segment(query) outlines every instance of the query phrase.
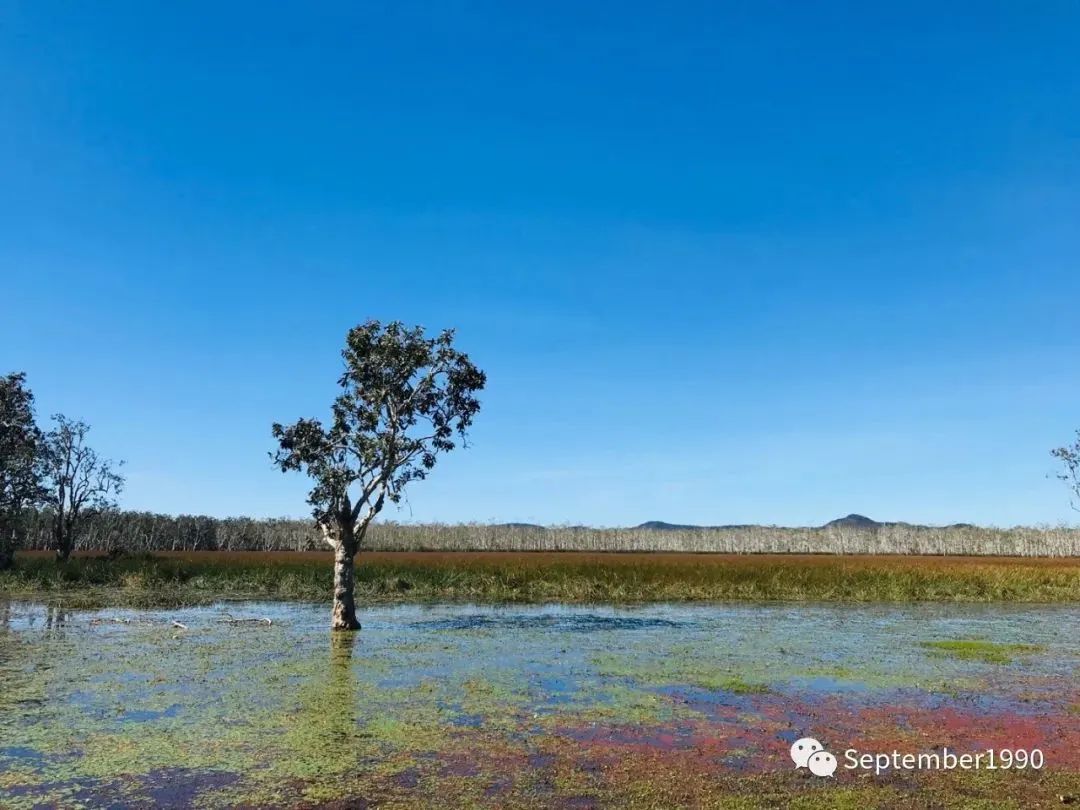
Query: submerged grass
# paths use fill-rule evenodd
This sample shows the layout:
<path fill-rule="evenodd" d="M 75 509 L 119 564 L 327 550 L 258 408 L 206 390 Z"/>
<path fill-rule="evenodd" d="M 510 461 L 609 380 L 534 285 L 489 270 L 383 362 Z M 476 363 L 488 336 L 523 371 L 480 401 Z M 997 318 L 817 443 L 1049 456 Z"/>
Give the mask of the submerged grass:
<path fill-rule="evenodd" d="M 887 602 L 940 601 L 973 602 L 1080 602 L 1080 559 L 1057 559 L 833 556 L 829 555 L 751 555 L 375 552 L 359 556 L 357 571 L 357 596 L 363 602 L 475 601 L 480 602 L 610 602 L 760 600 Z M 0 573 L 0 597 L 59 597 L 70 607 L 121 605 L 141 607 L 204 603 L 226 599 L 265 599 L 326 600 L 330 592 L 331 564 L 329 555 L 315 552 L 191 552 L 142 554 L 111 559 L 101 556 L 80 556 L 60 565 L 44 554 L 20 554 L 13 569 Z"/>
<path fill-rule="evenodd" d="M 322 610 L 312 605 L 252 605 L 234 609 L 244 617 L 275 610 L 273 622 L 236 625 L 221 621 L 232 607 L 187 611 L 185 631 L 173 631 L 170 609 L 114 619 L 27 605 L 0 606 L 0 805 L 11 808 L 100 806 L 245 807 L 555 807 L 880 808 L 1057 806 L 1058 797 L 1076 795 L 1078 783 L 1068 742 L 1076 724 L 1055 714 L 1077 701 L 1061 664 L 1077 651 L 1070 634 L 1048 632 L 1044 615 L 1075 617 L 1076 609 L 970 610 L 763 606 L 657 608 L 666 621 L 633 624 L 634 632 L 584 632 L 573 616 L 624 618 L 627 611 L 600 609 L 375 608 L 362 634 L 327 634 Z M 791 768 L 783 736 L 817 722 L 826 707 L 833 737 L 870 751 L 868 739 L 902 745 L 925 738 L 964 751 L 988 732 L 1003 735 L 1017 705 L 1029 712 L 1028 689 L 1047 676 L 1033 699 L 1042 716 L 1024 731 L 1025 745 L 1047 747 L 1047 771 L 1020 777 L 1006 771 L 897 774 L 871 781 L 845 772 L 823 781 Z M 960 637 L 965 616 L 983 621 L 992 613 L 998 639 L 1046 644 L 1047 655 L 1034 657 L 1031 669 L 989 672 L 977 663 L 929 658 L 917 646 L 923 639 Z M 954 680 L 975 671 L 979 688 L 1002 702 L 993 716 L 951 697 L 952 724 L 939 724 L 940 691 L 929 707 L 911 697 L 864 702 L 894 677 L 913 690 L 924 673 Z M 795 679 L 825 671 L 840 676 L 854 672 L 867 689 L 850 699 L 825 687 L 808 696 Z M 505 614 L 515 622 L 485 623 L 476 618 Z"/>
<path fill-rule="evenodd" d="M 975 660 L 991 663 L 1007 664 L 1011 662 L 1015 656 L 1039 652 L 1042 648 L 1038 645 L 1002 643 L 979 639 L 956 639 L 952 640 L 937 640 L 923 642 L 922 646 L 937 653 L 964 660 Z"/>

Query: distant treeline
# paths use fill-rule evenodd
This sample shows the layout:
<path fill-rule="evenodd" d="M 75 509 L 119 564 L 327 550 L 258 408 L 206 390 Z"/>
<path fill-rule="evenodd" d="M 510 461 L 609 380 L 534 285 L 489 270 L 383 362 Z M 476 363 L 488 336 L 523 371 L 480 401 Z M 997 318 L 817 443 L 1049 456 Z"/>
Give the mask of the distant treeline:
<path fill-rule="evenodd" d="M 649 528 L 540 527 L 527 524 L 406 524 L 384 522 L 372 524 L 365 542 L 365 549 L 415 551 L 645 551 L 759 553 L 936 554 L 1027 556 L 1080 556 L 1080 529 L 1064 527 L 994 529 L 964 525 L 929 527 L 898 523 L 867 526 L 831 525 L 809 529 L 760 526 Z M 126 552 L 165 551 L 317 550 L 327 548 L 311 520 L 287 519 L 215 518 L 204 516 L 175 516 L 135 511 L 104 511 L 88 515 L 75 540 L 75 550 Z M 31 516 L 25 548 L 44 549 L 50 548 L 50 515 L 39 511 Z"/>

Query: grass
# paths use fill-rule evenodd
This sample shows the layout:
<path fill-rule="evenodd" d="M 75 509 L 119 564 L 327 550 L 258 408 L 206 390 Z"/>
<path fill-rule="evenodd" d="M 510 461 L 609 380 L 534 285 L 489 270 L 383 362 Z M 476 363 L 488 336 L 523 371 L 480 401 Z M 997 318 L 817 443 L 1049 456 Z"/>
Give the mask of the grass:
<path fill-rule="evenodd" d="M 715 555 L 659 554 L 370 552 L 358 557 L 357 592 L 359 603 L 447 601 L 510 602 L 608 602 L 768 600 L 880 602 L 950 601 L 955 602 L 1080 602 L 1080 560 L 806 555 Z M 135 555 L 113 559 L 85 554 L 59 566 L 45 553 L 20 553 L 13 569 L 0 573 L 0 597 L 60 599 L 70 607 L 116 605 L 144 606 L 194 604 L 233 599 L 328 600 L 331 589 L 330 554 L 319 552 L 184 552 Z"/>
<path fill-rule="evenodd" d="M 1016 655 L 1038 653 L 1042 648 L 1036 645 L 1001 643 L 978 639 L 958 639 L 954 640 L 939 640 L 923 642 L 922 646 L 937 653 L 964 660 L 976 660 L 989 663 L 1006 664 L 1011 662 Z"/>

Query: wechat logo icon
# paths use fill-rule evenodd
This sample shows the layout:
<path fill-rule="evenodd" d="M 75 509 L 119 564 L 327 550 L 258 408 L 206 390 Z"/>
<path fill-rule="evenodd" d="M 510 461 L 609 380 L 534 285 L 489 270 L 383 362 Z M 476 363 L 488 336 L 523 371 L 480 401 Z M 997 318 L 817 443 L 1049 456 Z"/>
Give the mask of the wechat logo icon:
<path fill-rule="evenodd" d="M 797 768 L 807 767 L 815 776 L 828 777 L 832 776 L 837 767 L 837 761 L 834 755 L 825 750 L 821 743 L 813 738 L 806 737 L 798 740 L 791 745 L 790 754 Z"/>

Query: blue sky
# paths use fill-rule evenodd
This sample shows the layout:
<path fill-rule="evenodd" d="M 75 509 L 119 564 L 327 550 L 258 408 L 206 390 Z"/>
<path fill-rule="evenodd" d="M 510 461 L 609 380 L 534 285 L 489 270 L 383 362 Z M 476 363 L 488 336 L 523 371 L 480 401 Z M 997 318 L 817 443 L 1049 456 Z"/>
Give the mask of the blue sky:
<path fill-rule="evenodd" d="M 269 423 L 327 413 L 346 329 L 370 317 L 458 328 L 460 344 L 490 376 L 469 450 L 448 457 L 390 518 L 406 520 L 516 520 L 628 525 L 647 520 L 815 524 L 855 510 L 879 519 L 1006 524 L 1075 521 L 1048 452 L 1080 427 L 1080 70 L 1077 3 L 558 3 L 328 4 L 0 2 L 0 371 L 26 370 L 43 416 L 58 410 L 90 421 L 99 450 L 127 460 L 126 506 L 154 511 L 269 516 L 306 514 L 306 481 L 271 469 Z"/>

